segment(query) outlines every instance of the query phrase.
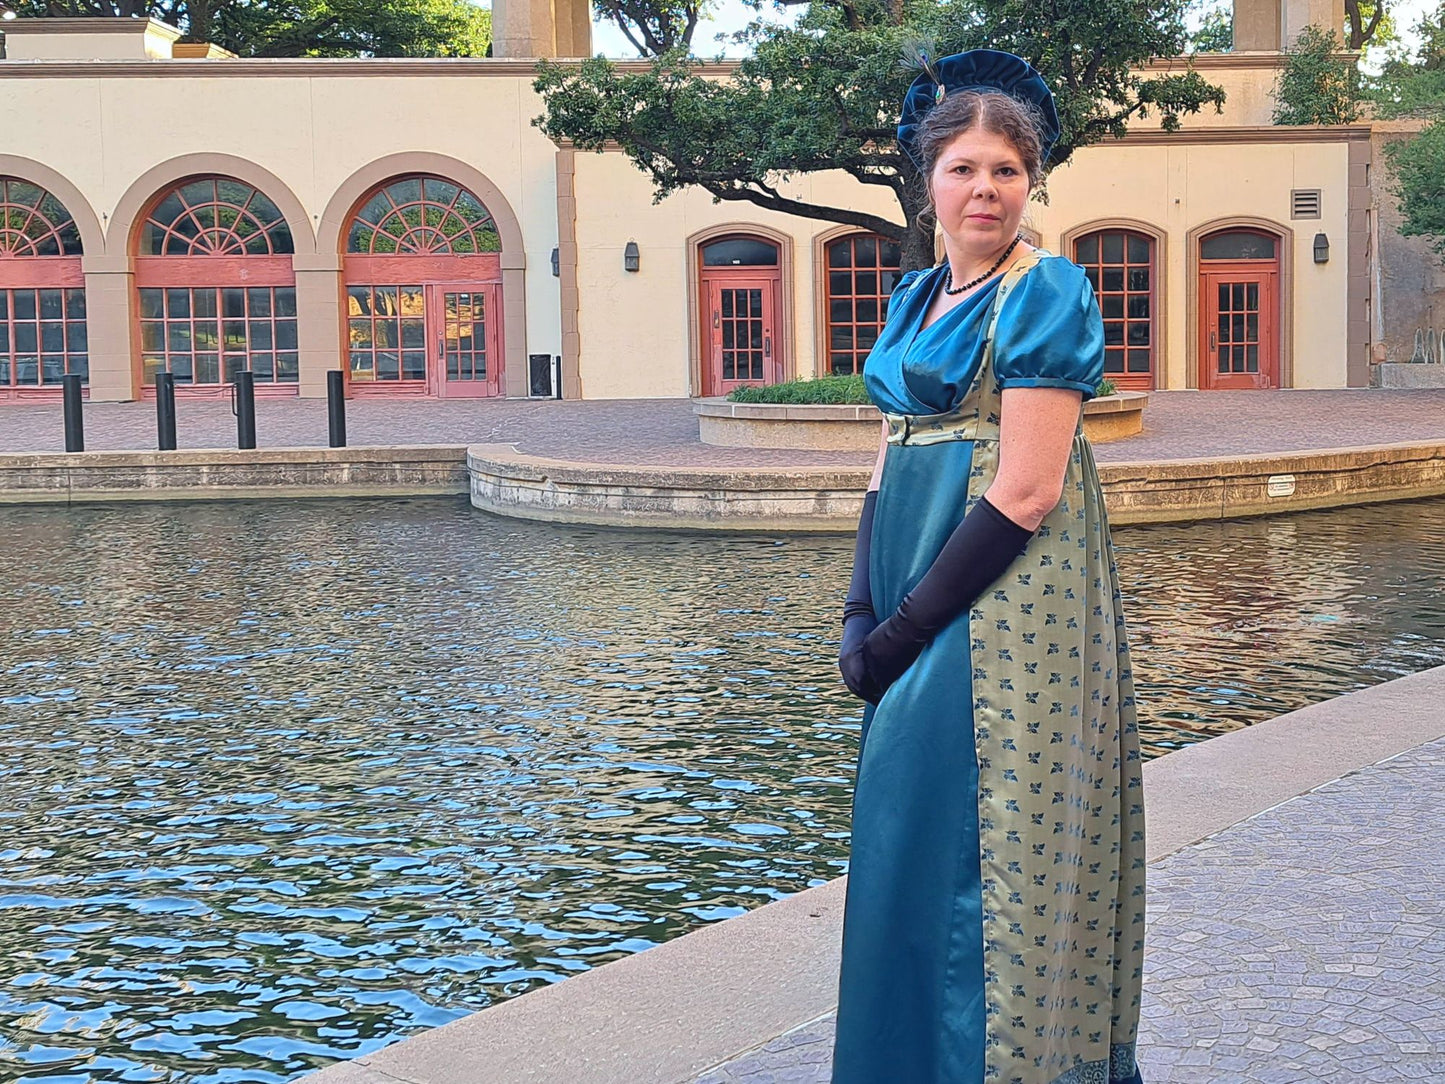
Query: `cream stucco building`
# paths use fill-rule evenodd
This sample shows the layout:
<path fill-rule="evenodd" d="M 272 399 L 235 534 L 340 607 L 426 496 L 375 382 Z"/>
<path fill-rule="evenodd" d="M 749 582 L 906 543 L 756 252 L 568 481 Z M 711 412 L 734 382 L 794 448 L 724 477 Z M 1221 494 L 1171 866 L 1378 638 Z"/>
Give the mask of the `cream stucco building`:
<path fill-rule="evenodd" d="M 549 395 L 555 358 L 565 397 L 673 397 L 718 393 L 736 384 L 855 370 L 877 333 L 897 256 L 882 238 L 686 191 L 654 205 L 649 184 L 621 153 L 582 153 L 552 144 L 530 121 L 543 110 L 531 87 L 534 55 L 579 55 L 591 46 L 585 5 L 497 0 L 493 60 L 249 60 L 177 41 L 174 29 L 150 21 L 42 19 L 7 22 L 0 100 L 0 403 L 54 395 L 65 370 L 86 372 L 94 400 L 142 398 L 160 370 L 175 373 L 182 395 L 225 395 L 233 372 L 249 367 L 261 394 L 323 396 L 328 370 L 343 369 L 351 396 Z M 1281 44 L 1308 22 L 1339 25 L 1341 0 L 1238 0 L 1235 53 L 1194 57 L 1193 65 L 1229 93 L 1225 113 L 1191 117 L 1177 134 L 1142 123 L 1122 141 L 1085 148 L 1049 179 L 1049 203 L 1034 205 L 1028 225 L 1041 243 L 1092 268 L 1106 321 L 1111 374 L 1125 388 L 1347 387 L 1367 384 L 1372 353 L 1370 127 L 1276 128 L 1270 122 Z M 891 194 L 837 173 L 805 176 L 790 187 L 799 196 L 898 216 Z"/>

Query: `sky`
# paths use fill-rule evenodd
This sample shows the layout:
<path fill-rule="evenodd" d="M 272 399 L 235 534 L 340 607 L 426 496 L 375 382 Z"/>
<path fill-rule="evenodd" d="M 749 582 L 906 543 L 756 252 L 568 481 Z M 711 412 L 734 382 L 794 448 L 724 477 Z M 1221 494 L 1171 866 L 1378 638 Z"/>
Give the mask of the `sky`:
<path fill-rule="evenodd" d="M 742 55 L 744 50 L 731 42 L 720 43 L 716 40 L 718 35 L 728 36 L 742 29 L 752 20 L 760 17 L 772 22 L 789 22 L 793 16 L 778 13 L 768 6 L 759 14 L 739 0 L 719 0 L 714 5 L 714 19 L 700 21 L 693 35 L 693 51 L 697 56 L 710 57 L 720 54 L 736 57 Z M 638 58 L 637 51 L 613 23 L 593 21 L 593 50 L 609 57 Z M 793 12 L 800 12 L 801 8 L 794 8 Z"/>
<path fill-rule="evenodd" d="M 700 23 L 692 39 L 696 55 L 710 57 L 720 52 L 730 56 L 740 55 L 742 50 L 737 45 L 716 43 L 717 34 L 731 34 L 743 28 L 756 14 L 740 0 L 718 0 L 714 19 Z M 1397 27 L 1408 44 L 1413 47 L 1414 41 L 1410 29 L 1428 11 L 1433 9 L 1440 0 L 1387 0 L 1387 9 L 1392 12 Z M 610 57 L 635 58 L 638 54 L 621 32 L 611 23 L 594 22 L 594 50 Z M 788 16 L 778 14 L 769 7 L 762 14 L 771 21 L 784 21 Z"/>

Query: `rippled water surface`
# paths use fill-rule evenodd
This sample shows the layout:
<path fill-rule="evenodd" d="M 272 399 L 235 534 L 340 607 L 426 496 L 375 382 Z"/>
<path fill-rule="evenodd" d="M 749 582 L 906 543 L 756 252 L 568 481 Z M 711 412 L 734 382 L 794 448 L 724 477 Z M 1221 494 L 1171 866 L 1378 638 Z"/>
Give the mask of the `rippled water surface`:
<path fill-rule="evenodd" d="M 0 510 L 0 1080 L 63 1084 L 133 1081 L 277 1082 L 834 877 L 843 870 L 858 712 L 835 677 L 833 635 L 851 561 L 851 539 L 804 537 L 707 537 L 556 528 L 497 520 L 450 501 L 351 502 Z M 1445 501 L 1242 522 L 1116 531 L 1151 754 L 1445 660 Z"/>

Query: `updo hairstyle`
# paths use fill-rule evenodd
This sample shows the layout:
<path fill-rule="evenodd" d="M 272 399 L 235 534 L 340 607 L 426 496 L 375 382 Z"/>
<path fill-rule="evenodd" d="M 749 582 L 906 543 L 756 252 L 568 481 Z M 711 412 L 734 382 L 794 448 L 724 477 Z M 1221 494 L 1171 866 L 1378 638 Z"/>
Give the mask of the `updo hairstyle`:
<path fill-rule="evenodd" d="M 923 172 L 929 187 L 931 204 L 931 177 L 939 156 L 950 143 L 965 132 L 978 128 L 1006 139 L 1020 156 L 1032 190 L 1041 178 L 1043 153 L 1040 122 L 1033 107 L 1002 92 L 989 90 L 963 90 L 949 94 L 925 114 L 918 127 L 917 146 L 926 166 Z"/>

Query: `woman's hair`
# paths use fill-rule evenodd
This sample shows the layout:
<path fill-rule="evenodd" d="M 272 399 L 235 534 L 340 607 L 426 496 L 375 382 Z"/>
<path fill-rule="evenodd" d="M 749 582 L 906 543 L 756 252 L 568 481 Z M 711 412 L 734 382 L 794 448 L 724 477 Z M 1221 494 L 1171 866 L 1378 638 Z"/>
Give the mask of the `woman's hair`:
<path fill-rule="evenodd" d="M 1032 106 L 998 91 L 965 90 L 950 94 L 926 113 L 918 128 L 917 145 L 925 163 L 924 176 L 929 180 L 941 153 L 952 141 L 965 132 L 978 128 L 1006 139 L 1020 156 L 1032 188 L 1041 179 L 1043 150 L 1039 124 Z"/>

